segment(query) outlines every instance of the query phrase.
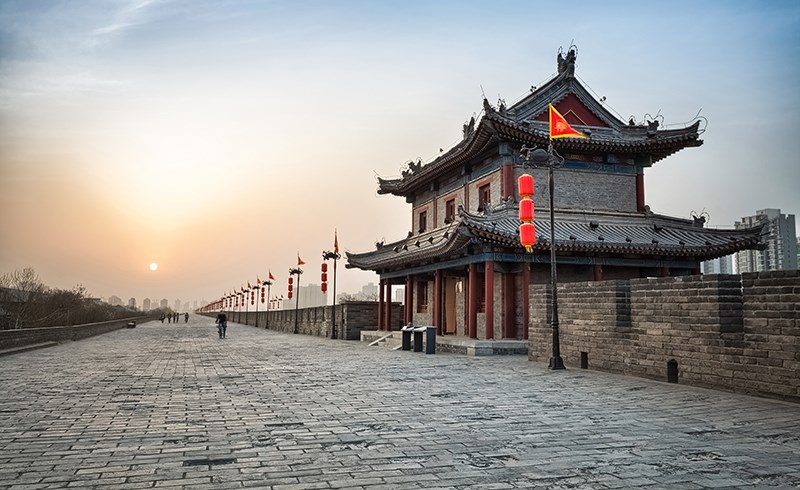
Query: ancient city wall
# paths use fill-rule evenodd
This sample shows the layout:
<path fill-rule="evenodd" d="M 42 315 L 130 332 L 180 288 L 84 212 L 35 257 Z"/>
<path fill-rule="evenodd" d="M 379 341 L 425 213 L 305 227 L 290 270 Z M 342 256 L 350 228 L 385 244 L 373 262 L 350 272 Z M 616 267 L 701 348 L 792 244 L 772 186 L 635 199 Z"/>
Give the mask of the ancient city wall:
<path fill-rule="evenodd" d="M 301 334 L 331 338 L 333 327 L 333 306 L 322 306 L 318 307 L 293 309 L 255 313 L 233 312 L 227 314 L 230 321 L 273 330 L 291 333 L 295 332 L 295 316 L 297 312 L 297 333 Z M 373 330 L 377 329 L 378 307 L 378 302 L 362 302 L 354 301 L 336 305 L 336 338 L 348 340 L 359 340 L 361 330 Z M 392 325 L 402 325 L 403 307 L 398 303 L 392 303 Z M 210 313 L 205 316 L 215 317 L 217 313 Z"/>
<path fill-rule="evenodd" d="M 151 315 L 132 318 L 80 325 L 4 330 L 0 330 L 0 350 L 10 349 L 49 342 L 60 342 L 77 340 L 109 332 L 123 328 L 131 321 L 142 322 L 154 319 Z"/>
<path fill-rule="evenodd" d="M 667 380 L 669 362 L 677 369 L 677 382 L 800 401 L 800 271 L 774 271 L 741 275 L 717 275 L 570 283 L 558 287 L 561 356 L 568 367 L 577 368 L 584 362 L 589 368 L 657 379 Z M 530 291 L 529 359 L 547 362 L 552 352 L 552 333 L 550 322 L 549 288 L 545 285 L 532 285 Z"/>

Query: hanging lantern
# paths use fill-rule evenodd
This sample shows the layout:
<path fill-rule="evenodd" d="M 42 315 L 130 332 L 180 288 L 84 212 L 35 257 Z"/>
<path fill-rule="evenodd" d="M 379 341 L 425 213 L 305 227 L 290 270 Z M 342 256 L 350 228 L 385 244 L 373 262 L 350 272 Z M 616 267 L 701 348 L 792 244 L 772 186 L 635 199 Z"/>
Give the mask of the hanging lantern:
<path fill-rule="evenodd" d="M 327 263 L 323 262 L 321 265 L 321 271 L 324 273 L 326 273 L 328 269 L 328 267 Z"/>
<path fill-rule="evenodd" d="M 294 277 L 290 276 L 288 278 L 288 284 L 290 284 L 290 286 L 293 282 L 293 278 Z"/>
<path fill-rule="evenodd" d="M 535 227 L 533 223 L 523 223 L 520 227 L 520 242 L 525 248 L 527 252 L 532 252 L 532 248 L 536 243 L 536 232 Z"/>
<path fill-rule="evenodd" d="M 265 302 L 265 291 L 263 287 L 261 290 L 261 303 L 264 304 Z"/>
<path fill-rule="evenodd" d="M 292 297 L 293 295 L 291 290 L 289 290 L 287 295 L 288 299 L 292 299 Z"/>
<path fill-rule="evenodd" d="M 326 293 L 327 291 L 327 283 L 325 282 L 324 281 L 321 285 L 321 289 L 322 293 Z"/>
<path fill-rule="evenodd" d="M 321 279 L 323 282 L 327 282 L 327 273 L 325 272 L 324 271 L 321 275 Z"/>
<path fill-rule="evenodd" d="M 519 206 L 519 217 L 520 221 L 525 222 L 532 222 L 534 219 L 534 204 L 532 200 L 528 198 L 525 198 L 520 201 Z"/>
<path fill-rule="evenodd" d="M 530 197 L 534 195 L 534 179 L 532 175 L 528 174 L 522 174 L 518 179 L 519 193 L 521 197 Z"/>
<path fill-rule="evenodd" d="M 519 230 L 520 238 L 520 242 L 529 253 L 533 251 L 532 247 L 536 244 L 536 231 L 534 223 L 534 203 L 531 198 L 534 194 L 534 179 L 532 175 L 524 174 L 518 178 L 519 193 L 521 197 L 519 205 L 519 218 L 522 223 Z"/>

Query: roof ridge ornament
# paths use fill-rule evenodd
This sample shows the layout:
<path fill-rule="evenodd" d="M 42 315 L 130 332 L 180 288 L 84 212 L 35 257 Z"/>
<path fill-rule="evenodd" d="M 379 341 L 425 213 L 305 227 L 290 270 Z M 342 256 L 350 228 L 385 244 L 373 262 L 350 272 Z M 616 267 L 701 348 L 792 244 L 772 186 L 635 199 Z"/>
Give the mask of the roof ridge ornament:
<path fill-rule="evenodd" d="M 567 78 L 574 78 L 575 74 L 575 64 L 577 53 L 577 45 L 571 44 L 565 56 L 563 48 L 560 46 L 557 56 L 558 75 L 563 75 Z"/>

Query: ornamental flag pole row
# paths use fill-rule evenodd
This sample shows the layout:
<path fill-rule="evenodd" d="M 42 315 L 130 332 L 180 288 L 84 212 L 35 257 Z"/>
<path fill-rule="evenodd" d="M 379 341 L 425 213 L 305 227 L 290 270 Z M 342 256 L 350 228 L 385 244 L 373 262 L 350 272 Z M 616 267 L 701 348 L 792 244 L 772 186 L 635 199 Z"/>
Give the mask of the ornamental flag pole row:
<path fill-rule="evenodd" d="M 258 293 L 260 289 L 260 303 L 264 305 L 269 297 L 268 309 L 278 309 L 280 302 L 284 300 L 284 295 L 272 297 L 269 290 L 276 277 L 268 269 L 267 280 L 262 281 L 258 275 L 254 286 L 248 279 L 246 288 L 242 285 L 238 290 L 234 289 L 217 300 L 208 304 L 200 309 L 201 312 L 238 309 L 243 307 L 247 309 L 254 305 L 258 312 Z M 298 251 L 297 256 L 297 268 L 291 270 L 288 278 L 287 299 L 292 299 L 294 295 L 294 282 L 291 271 L 297 269 L 305 264 Z M 327 264 L 323 261 L 320 287 L 323 294 L 327 294 Z M 338 257 L 339 248 L 338 239 L 338 234 L 335 230 L 334 237 L 334 254 Z M 299 285 L 299 274 L 298 276 L 298 287 Z"/>

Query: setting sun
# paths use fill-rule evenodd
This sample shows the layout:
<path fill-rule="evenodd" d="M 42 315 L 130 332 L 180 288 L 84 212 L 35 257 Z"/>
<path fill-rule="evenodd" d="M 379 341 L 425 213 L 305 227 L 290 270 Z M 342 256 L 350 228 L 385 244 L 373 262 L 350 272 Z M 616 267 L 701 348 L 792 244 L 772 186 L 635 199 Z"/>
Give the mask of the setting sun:
<path fill-rule="evenodd" d="M 150 270 L 154 271 L 158 269 L 158 264 L 154 262 L 155 263 L 151 263 L 149 267 L 150 269 Z"/>

